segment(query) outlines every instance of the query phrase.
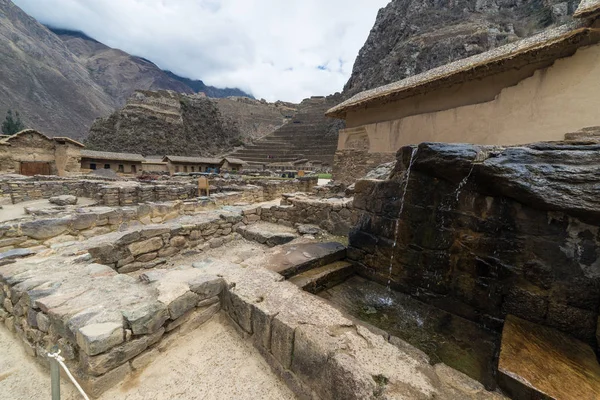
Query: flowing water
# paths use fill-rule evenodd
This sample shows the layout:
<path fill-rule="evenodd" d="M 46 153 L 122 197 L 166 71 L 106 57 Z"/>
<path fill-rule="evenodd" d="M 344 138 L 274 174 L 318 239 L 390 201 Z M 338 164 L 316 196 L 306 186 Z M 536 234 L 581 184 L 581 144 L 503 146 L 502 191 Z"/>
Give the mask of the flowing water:
<path fill-rule="evenodd" d="M 439 209 L 440 213 L 440 222 L 439 227 L 444 229 L 445 221 L 445 212 L 449 212 L 453 210 L 451 209 L 458 204 L 459 200 L 460 194 L 463 188 L 467 183 L 473 172 L 475 164 L 473 162 L 468 173 L 461 181 L 454 192 L 451 197 L 449 196 L 441 202 Z"/>
<path fill-rule="evenodd" d="M 387 286 L 390 290 L 394 257 L 394 253 L 397 246 L 399 231 L 399 223 L 403 213 L 405 197 L 406 195 L 410 177 L 411 170 L 415 160 L 418 149 L 417 147 L 412 149 L 411 155 L 405 176 L 404 181 L 404 185 L 401 197 L 400 198 L 400 205 L 398 215 L 395 222 L 394 241 L 390 258 L 390 262 L 388 278 Z"/>
<path fill-rule="evenodd" d="M 384 286 L 354 275 L 343 283 L 320 293 L 319 296 L 329 301 L 344 312 L 355 318 L 384 330 L 390 334 L 400 338 L 426 353 L 433 364 L 442 362 L 460 371 L 481 382 L 489 389 L 495 389 L 495 368 L 500 335 L 472 322 L 419 301 L 405 294 L 389 290 Z"/>
<path fill-rule="evenodd" d="M 459 184 L 455 192 L 453 193 L 457 203 L 459 200 L 459 196 L 462 189 L 465 186 L 473 172 L 473 170 L 475 165 L 473 162 L 468 173 Z"/>

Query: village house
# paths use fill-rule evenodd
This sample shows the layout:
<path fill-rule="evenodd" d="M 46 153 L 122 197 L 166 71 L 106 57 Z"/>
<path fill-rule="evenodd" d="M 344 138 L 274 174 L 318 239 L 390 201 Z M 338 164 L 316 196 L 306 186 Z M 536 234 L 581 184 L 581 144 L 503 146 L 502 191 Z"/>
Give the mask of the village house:
<path fill-rule="evenodd" d="M 146 155 L 145 160 L 142 164 L 142 171 L 147 172 L 153 173 L 160 172 L 168 172 L 168 163 L 163 161 L 163 156 L 150 155 Z"/>
<path fill-rule="evenodd" d="M 223 172 L 237 172 L 242 170 L 247 164 L 248 163 L 240 159 L 229 157 L 225 157 L 221 162 L 220 166 L 220 170 Z"/>
<path fill-rule="evenodd" d="M 445 65 L 391 84 L 360 93 L 327 111 L 326 116 L 346 120 L 346 129 L 340 129 L 334 167 L 334 178 L 349 182 L 364 175 L 371 168 L 381 163 L 394 160 L 396 151 L 403 146 L 424 142 L 451 142 L 500 145 L 529 143 L 539 141 L 563 140 L 566 132 L 574 132 L 586 127 L 600 126 L 600 114 L 598 110 L 600 87 L 600 8 L 598 0 L 584 0 L 575 14 L 575 21 L 528 38 L 464 59 Z"/>
<path fill-rule="evenodd" d="M 179 156 L 168 156 L 163 157 L 163 162 L 167 162 L 167 168 L 170 174 L 178 173 L 197 172 L 219 172 L 222 160 L 218 158 L 191 157 Z"/>
<path fill-rule="evenodd" d="M 140 154 L 124 153 L 108 152 L 88 150 L 81 150 L 81 169 L 84 170 L 110 169 L 118 173 L 135 175 L 142 170 L 142 164 L 146 159 Z"/>
<path fill-rule="evenodd" d="M 13 135 L 5 137 L 0 140 L 0 172 L 5 173 L 13 173 L 31 176 L 36 175 L 53 175 L 66 176 L 80 171 L 80 149 L 84 147 L 81 143 L 69 138 L 63 137 L 50 138 L 34 129 L 27 129 Z"/>

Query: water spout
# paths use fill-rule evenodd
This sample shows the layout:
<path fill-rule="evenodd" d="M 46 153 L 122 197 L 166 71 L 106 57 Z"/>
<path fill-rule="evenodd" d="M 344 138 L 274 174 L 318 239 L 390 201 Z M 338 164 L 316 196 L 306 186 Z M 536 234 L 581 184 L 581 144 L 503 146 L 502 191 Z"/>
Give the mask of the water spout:
<path fill-rule="evenodd" d="M 411 170 L 415 160 L 418 149 L 416 146 L 412 150 L 404 181 L 404 185 L 401 197 L 400 198 L 400 206 L 397 219 L 396 217 L 395 226 L 394 241 L 390 258 L 390 264 L 387 285 L 388 292 L 390 290 L 395 247 L 396 249 L 397 245 L 399 232 L 399 222 L 402 216 L 404 205 L 405 198 L 409 182 Z"/>

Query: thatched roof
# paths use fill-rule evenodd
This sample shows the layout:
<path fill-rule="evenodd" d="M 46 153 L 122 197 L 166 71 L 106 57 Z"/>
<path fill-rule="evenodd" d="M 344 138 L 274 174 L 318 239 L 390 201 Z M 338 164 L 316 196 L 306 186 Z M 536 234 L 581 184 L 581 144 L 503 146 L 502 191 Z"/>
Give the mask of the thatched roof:
<path fill-rule="evenodd" d="M 53 140 L 52 139 L 38 131 L 34 129 L 26 129 L 12 135 L 9 135 L 5 137 L 0 140 L 0 144 L 6 145 L 10 145 L 10 142 L 23 135 L 30 134 L 35 134 L 49 141 Z"/>
<path fill-rule="evenodd" d="M 53 140 L 60 143 L 61 142 L 67 142 L 79 147 L 86 147 L 83 144 L 68 137 L 53 137 Z"/>
<path fill-rule="evenodd" d="M 537 35 L 502 46 L 480 54 L 456 61 L 394 83 L 360 93 L 327 111 L 326 116 L 344 119 L 348 111 L 374 105 L 379 105 L 448 87 L 458 83 L 487 77 L 514 68 L 520 68 L 533 63 L 551 62 L 557 59 L 571 55 L 577 48 L 598 42 L 600 39 L 598 30 L 587 26 L 587 21 L 575 21 L 568 24 L 555 28 L 547 30 Z"/>
<path fill-rule="evenodd" d="M 140 154 L 126 153 L 108 152 L 88 150 L 81 150 L 81 157 L 83 158 L 92 159 L 121 161 L 138 162 L 142 162 L 146 159 Z"/>
<path fill-rule="evenodd" d="M 600 13 L 600 0 L 582 0 L 574 14 L 574 18 L 585 18 L 594 16 Z"/>
<path fill-rule="evenodd" d="M 246 165 L 247 163 L 246 161 L 236 158 L 229 157 L 225 157 L 223 160 L 228 162 L 229 164 L 242 165 Z"/>
<path fill-rule="evenodd" d="M 199 164 L 220 164 L 222 160 L 217 158 L 192 157 L 178 156 L 172 156 L 168 155 L 163 158 L 164 162 L 170 161 L 173 163 Z"/>

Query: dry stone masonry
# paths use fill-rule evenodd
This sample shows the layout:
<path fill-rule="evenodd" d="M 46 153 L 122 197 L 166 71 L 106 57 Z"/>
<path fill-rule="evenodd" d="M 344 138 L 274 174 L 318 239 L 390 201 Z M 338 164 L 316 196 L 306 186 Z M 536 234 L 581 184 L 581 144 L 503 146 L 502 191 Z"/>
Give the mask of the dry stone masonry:
<path fill-rule="evenodd" d="M 0 180 L 0 189 L 2 196 L 9 196 L 13 205 L 24 201 L 48 198 L 64 195 L 93 198 L 99 205 L 114 206 L 124 206 L 155 201 L 167 201 L 193 199 L 198 196 L 197 182 L 193 179 L 161 181 L 157 183 L 143 183 L 131 181 L 108 182 L 96 179 L 58 178 L 49 181 L 47 177 L 19 178 L 8 177 Z M 216 191 L 213 195 L 220 204 L 239 202 L 257 202 L 274 200 L 284 193 L 302 191 L 310 192 L 317 183 L 317 177 L 307 177 L 289 181 L 267 180 L 259 180 L 251 181 L 239 179 L 217 179 L 212 182 Z M 233 199 L 235 192 L 239 197 Z M 225 200 L 230 196 L 231 200 Z"/>
<path fill-rule="evenodd" d="M 558 330 L 582 341 L 598 352 L 600 289 L 598 227 L 600 216 L 595 189 L 597 185 L 597 144 L 592 142 L 554 142 L 511 147 L 478 146 L 454 144 L 422 143 L 416 150 L 407 146 L 399 151 L 396 169 L 389 180 L 364 180 L 356 183 L 354 205 L 360 214 L 359 222 L 350 234 L 349 258 L 356 262 L 360 274 L 414 296 L 421 300 L 499 332 L 508 314 Z M 409 181 L 407 169 L 412 153 L 414 158 Z"/>

